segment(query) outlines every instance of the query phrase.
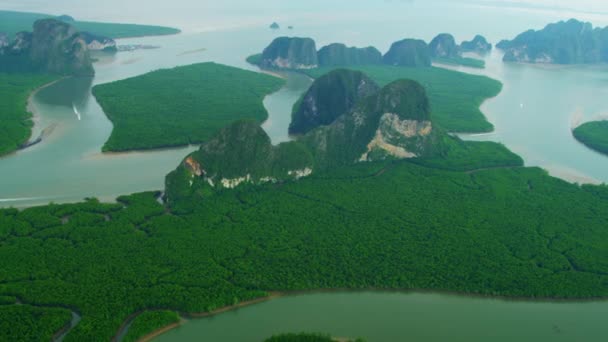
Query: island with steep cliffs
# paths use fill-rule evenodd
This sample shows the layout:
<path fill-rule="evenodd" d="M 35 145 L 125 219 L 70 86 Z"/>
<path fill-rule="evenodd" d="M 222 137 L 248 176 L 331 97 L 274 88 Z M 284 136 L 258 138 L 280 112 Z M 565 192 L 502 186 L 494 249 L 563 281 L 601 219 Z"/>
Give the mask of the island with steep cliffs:
<path fill-rule="evenodd" d="M 608 62 L 608 27 L 595 29 L 591 23 L 571 19 L 550 24 L 541 30 L 529 30 L 519 35 L 512 40 L 502 40 L 496 47 L 504 51 L 504 62 L 511 62 L 553 64 L 594 64 Z"/>
<path fill-rule="evenodd" d="M 470 41 L 463 41 L 460 46 L 460 50 L 463 52 L 473 52 L 478 54 L 483 55 L 490 53 L 492 49 L 492 44 L 489 43 L 484 36 L 477 35 Z"/>
<path fill-rule="evenodd" d="M 265 68 L 288 69 L 310 69 L 318 66 L 318 59 L 315 41 L 309 38 L 289 37 L 279 37 L 274 40 L 263 52 L 259 61 L 260 65 Z"/>
<path fill-rule="evenodd" d="M 338 117 L 350 111 L 359 100 L 375 93 L 379 90 L 379 86 L 367 76 L 361 72 L 342 69 L 337 69 L 326 74 L 317 79 L 299 101 L 295 104 L 289 129 L 289 134 L 303 134 L 313 129 L 323 125 L 328 125 L 335 121 Z"/>
<path fill-rule="evenodd" d="M 13 41 L 0 50 L 0 72 L 36 72 L 66 75 L 93 75 L 94 71 L 87 43 L 81 34 L 70 24 L 53 19 L 42 19 L 34 23 L 33 32 L 23 32 L 17 33 Z"/>

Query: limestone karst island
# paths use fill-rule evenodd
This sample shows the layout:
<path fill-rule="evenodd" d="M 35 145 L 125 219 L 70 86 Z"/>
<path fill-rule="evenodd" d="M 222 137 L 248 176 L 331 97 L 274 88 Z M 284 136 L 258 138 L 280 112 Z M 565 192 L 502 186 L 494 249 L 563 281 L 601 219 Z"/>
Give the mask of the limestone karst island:
<path fill-rule="evenodd" d="M 214 1 L 202 0 L 90 2 L 21 0 L 0 2 L 0 341 L 216 342 L 605 341 L 608 336 L 608 140 L 608 5 L 597 1 L 344 1 Z"/>

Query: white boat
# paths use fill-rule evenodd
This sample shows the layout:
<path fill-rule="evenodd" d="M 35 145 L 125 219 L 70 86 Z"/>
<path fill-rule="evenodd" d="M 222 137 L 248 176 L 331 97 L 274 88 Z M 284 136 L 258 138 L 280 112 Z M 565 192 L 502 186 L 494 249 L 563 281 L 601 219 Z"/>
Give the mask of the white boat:
<path fill-rule="evenodd" d="M 81 120 L 81 115 L 77 108 L 75 104 L 73 102 L 73 110 L 79 121 Z"/>

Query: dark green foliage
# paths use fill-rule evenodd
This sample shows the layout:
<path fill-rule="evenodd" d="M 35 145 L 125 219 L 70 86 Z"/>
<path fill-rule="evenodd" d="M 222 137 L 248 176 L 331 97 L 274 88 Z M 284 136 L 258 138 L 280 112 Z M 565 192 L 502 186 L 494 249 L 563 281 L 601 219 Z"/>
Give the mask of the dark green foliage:
<path fill-rule="evenodd" d="M 361 71 L 382 86 L 399 79 L 412 79 L 423 85 L 426 89 L 430 102 L 433 121 L 446 130 L 453 132 L 483 132 L 492 131 L 493 127 L 485 118 L 479 107 L 483 101 L 498 94 L 502 88 L 501 82 L 482 76 L 470 75 L 458 72 L 437 68 L 413 68 L 382 66 L 361 66 L 347 68 Z M 333 69 L 330 68 L 320 68 L 306 71 L 309 76 L 317 78 Z"/>
<path fill-rule="evenodd" d="M 71 314 L 70 310 L 61 308 L 54 308 L 38 307 L 26 305 L 0 305 L 0 341 L 49 341 L 63 328 L 70 323 L 71 318 Z"/>
<path fill-rule="evenodd" d="M 455 137 L 447 135 L 441 135 L 440 141 L 436 141 L 436 147 L 433 155 L 423 158 L 412 159 L 412 163 L 440 169 L 459 171 L 467 171 L 485 169 L 511 167 L 520 167 L 524 165 L 522 158 L 512 152 L 501 144 L 490 142 L 485 142 L 463 141 Z"/>
<path fill-rule="evenodd" d="M 16 150 L 28 140 L 31 134 L 31 126 L 32 128 L 31 115 L 27 109 L 27 100 L 31 92 L 45 84 L 52 82 L 57 77 L 46 75 L 20 74 L 6 74 L 0 73 L 0 156 L 10 153 Z"/>
<path fill-rule="evenodd" d="M 353 109 L 356 103 L 360 100 L 375 93 L 379 90 L 379 86 L 362 72 L 343 69 L 337 69 L 326 74 L 316 79 L 307 92 L 304 94 L 302 99 L 295 104 L 289 129 L 289 134 L 303 134 L 317 127 L 331 124 L 337 118 Z"/>
<path fill-rule="evenodd" d="M 7 220 L 0 227 L 30 226 L 27 234 L 8 232 L 0 247 L 0 296 L 18 296 L 26 303 L 75 307 L 83 319 L 69 335 L 67 341 L 109 340 L 130 314 L 149 308 L 163 308 L 188 312 L 208 311 L 264 295 L 261 290 L 303 290 L 337 288 L 433 289 L 492 295 L 568 298 L 608 297 L 608 188 L 595 186 L 580 187 L 548 176 L 540 169 L 517 168 L 466 172 L 443 171 L 402 162 L 394 163 L 363 163 L 293 182 L 216 192 L 205 198 L 191 197 L 192 211 L 188 214 L 167 213 L 151 193 L 122 198 L 123 204 L 107 205 L 91 202 L 75 205 L 58 205 L 35 208 L 37 217 L 49 216 L 48 221 L 31 220 L 33 213 L 0 209 L 0 216 Z"/>
<path fill-rule="evenodd" d="M 261 66 L 265 68 L 290 69 L 298 69 L 318 66 L 318 59 L 315 41 L 310 38 L 286 37 L 280 37 L 273 40 L 269 46 L 265 48 L 262 54 Z"/>
<path fill-rule="evenodd" d="M 338 340 L 332 339 L 331 335 L 308 333 L 301 333 L 297 334 L 293 333 L 289 333 L 287 334 L 282 334 L 273 336 L 265 340 L 264 342 L 335 342 Z M 361 339 L 353 340 L 348 340 L 340 339 L 341 342 L 365 342 Z"/>
<path fill-rule="evenodd" d="M 538 31 L 530 30 L 518 35 L 513 41 L 502 41 L 496 46 L 505 51 L 504 61 L 512 62 L 540 62 L 545 63 L 568 64 L 600 63 L 608 61 L 608 28 L 593 28 L 592 24 L 571 19 L 548 25 L 543 29 Z"/>
<path fill-rule="evenodd" d="M 573 130 L 573 134 L 575 138 L 584 144 L 593 149 L 600 152 L 608 155 L 608 121 L 595 121 L 593 122 L 589 122 L 582 125 Z"/>
<path fill-rule="evenodd" d="M 178 168 L 167 176 L 165 198 L 176 211 L 188 211 L 191 206 L 189 202 L 189 197 L 195 194 L 201 197 L 206 197 L 214 192 L 213 188 L 232 188 L 242 184 L 254 184 L 270 182 L 281 182 L 302 177 L 297 173 L 305 171 L 311 172 L 314 165 L 314 160 L 309 150 L 301 143 L 293 141 L 273 146 L 266 132 L 255 121 L 239 121 L 221 130 L 211 139 L 202 145 L 200 149 L 188 156 Z"/>
<path fill-rule="evenodd" d="M 178 323 L 180 319 L 179 315 L 174 311 L 145 311 L 136 317 L 131 324 L 127 333 L 122 341 L 125 342 L 135 342 L 154 331 L 172 324 Z"/>
<path fill-rule="evenodd" d="M 204 63 L 156 71 L 140 76 L 94 87 L 92 92 L 114 125 L 113 132 L 103 148 L 104 151 L 117 151 L 150 149 L 199 143 L 207 140 L 220 129 L 237 120 L 244 119 L 252 119 L 261 122 L 268 117 L 262 101 L 266 95 L 277 90 L 283 85 L 284 81 L 276 77 L 212 63 Z"/>
<path fill-rule="evenodd" d="M 393 43 L 389 51 L 384 56 L 382 61 L 386 64 L 395 66 L 418 67 L 431 67 L 431 53 L 427 43 L 421 40 L 409 39 L 404 39 L 404 40 Z"/>
<path fill-rule="evenodd" d="M 472 41 L 462 41 L 460 48 L 462 52 L 475 52 L 479 54 L 486 54 L 492 51 L 492 44 L 488 43 L 485 37 L 480 35 L 476 35 Z"/>
<path fill-rule="evenodd" d="M 481 69 L 485 68 L 485 61 L 473 58 L 465 57 L 458 57 L 454 58 L 435 58 L 433 61 L 441 64 L 461 66 L 469 67 L 474 68 Z"/>
<path fill-rule="evenodd" d="M 357 65 L 365 65 L 382 64 L 382 55 L 380 51 L 373 47 L 362 48 L 348 47 L 346 45 L 338 43 L 334 43 L 321 48 L 318 52 L 318 60 L 319 66 L 334 66 Z"/>
<path fill-rule="evenodd" d="M 93 33 L 98 35 L 111 37 L 116 39 L 121 38 L 147 36 L 159 35 L 178 34 L 180 30 L 166 27 L 142 25 L 106 23 L 89 22 L 62 20 L 63 16 L 56 18 L 75 26 L 79 30 Z M 0 11 L 0 32 L 5 32 L 12 36 L 21 31 L 30 31 L 35 21 L 41 19 L 55 18 L 54 16 L 46 14 L 7 11 Z"/>
<path fill-rule="evenodd" d="M 431 58 L 455 58 L 459 57 L 459 48 L 454 38 L 451 34 L 446 33 L 442 33 L 437 36 L 429 43 L 429 47 L 431 54 Z"/>

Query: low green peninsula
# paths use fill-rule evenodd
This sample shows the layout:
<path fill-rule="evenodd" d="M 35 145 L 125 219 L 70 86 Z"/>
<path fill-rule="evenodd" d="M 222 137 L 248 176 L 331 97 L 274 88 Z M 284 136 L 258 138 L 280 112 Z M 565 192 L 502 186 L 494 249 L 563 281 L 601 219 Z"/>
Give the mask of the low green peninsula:
<path fill-rule="evenodd" d="M 91 22 L 75 20 L 68 16 L 55 16 L 47 14 L 9 11 L 0 11 L 0 31 L 12 36 L 19 32 L 31 30 L 31 28 L 36 21 L 42 19 L 56 19 L 64 21 L 74 26 L 80 31 L 90 32 L 98 35 L 110 37 L 116 39 L 123 38 L 164 35 L 168 35 L 180 33 L 180 30 L 173 28 L 158 26 L 129 24 L 109 23 Z"/>
<path fill-rule="evenodd" d="M 232 122 L 242 119 L 250 119 L 263 122 L 268 116 L 262 102 L 265 96 L 279 89 L 285 82 L 281 79 L 270 75 L 243 70 L 213 63 L 203 63 L 187 66 L 155 71 L 141 76 L 93 87 L 93 94 L 114 126 L 111 136 L 103 147 L 103 151 L 117 151 L 140 150 L 188 145 L 204 142 L 219 130 Z"/>
<path fill-rule="evenodd" d="M 25 146 L 30 138 L 33 124 L 32 115 L 27 107 L 28 98 L 34 90 L 57 79 L 58 76 L 34 74 L 12 74 L 0 73 L 0 156 L 13 152 Z"/>
<path fill-rule="evenodd" d="M 601 153 L 608 155 L 608 121 L 593 121 L 581 125 L 573 130 L 573 134 L 576 139 L 590 148 L 595 150 Z"/>

